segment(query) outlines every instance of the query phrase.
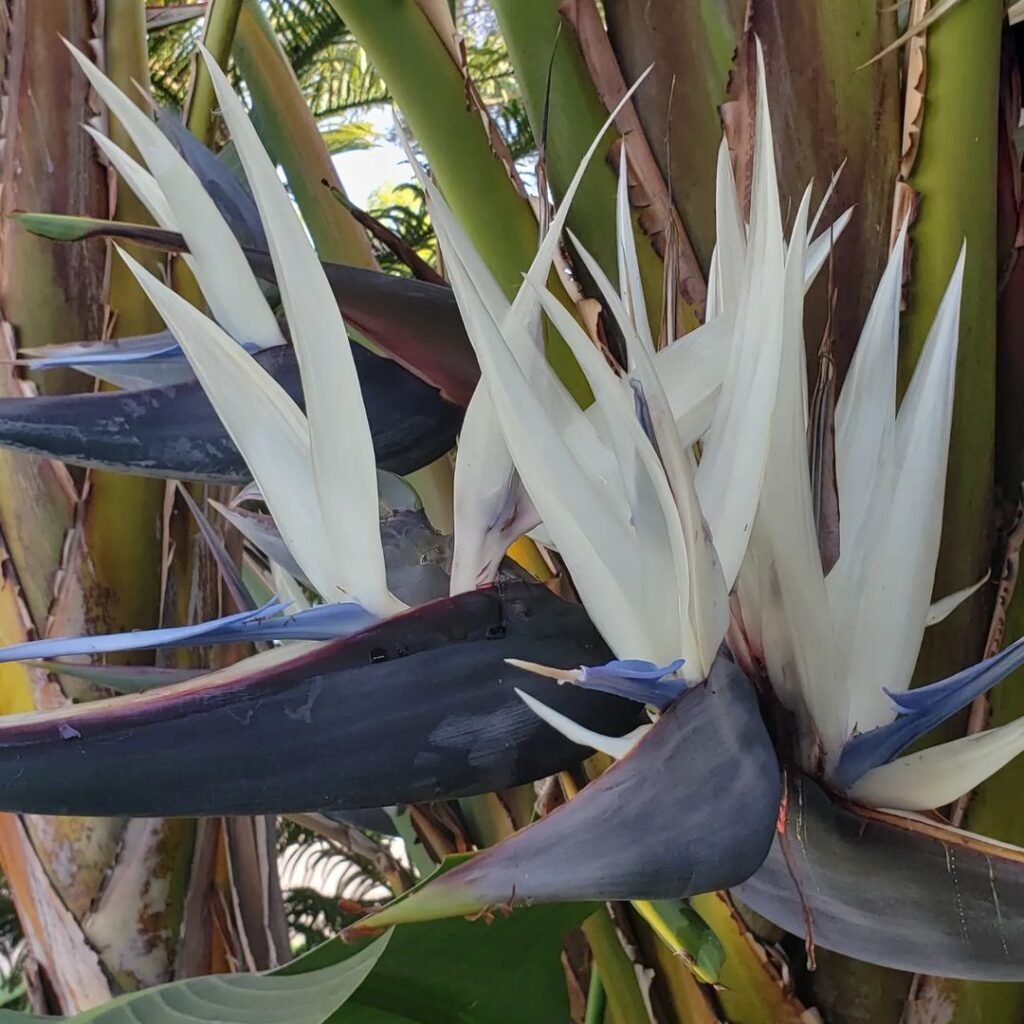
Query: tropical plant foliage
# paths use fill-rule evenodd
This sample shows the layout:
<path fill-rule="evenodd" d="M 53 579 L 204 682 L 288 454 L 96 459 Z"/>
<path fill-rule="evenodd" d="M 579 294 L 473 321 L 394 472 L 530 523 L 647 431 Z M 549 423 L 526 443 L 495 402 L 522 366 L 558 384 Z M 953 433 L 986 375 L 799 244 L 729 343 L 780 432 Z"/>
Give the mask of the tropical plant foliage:
<path fill-rule="evenodd" d="M 952 0 L 888 10 L 857 0 L 830 14 L 815 4 L 396 0 L 228 0 L 106 10 L 98 47 L 83 4 L 60 14 L 25 8 L 11 37 L 66 60 L 67 75 L 32 79 L 47 118 L 37 136 L 16 119 L 22 85 L 11 64 L 4 161 L 37 168 L 59 151 L 68 195 L 24 177 L 8 191 L 0 300 L 11 323 L 0 404 L 0 525 L 7 570 L 0 593 L 0 859 L 24 938 L 10 927 L 4 959 L 19 968 L 26 1008 L 85 1020 L 714 1022 L 879 1021 L 1015 1021 L 1024 1006 L 1024 829 L 1014 800 L 1024 745 L 1024 709 L 1006 680 L 1024 661 L 1019 571 L 1022 469 L 1019 336 L 1020 88 L 1016 33 L 999 0 Z M 378 143 L 379 112 L 390 106 L 414 179 L 354 209 L 332 156 Z M 130 89 L 145 51 L 159 114 Z M 38 312 L 45 289 L 68 308 L 58 328 Z"/>

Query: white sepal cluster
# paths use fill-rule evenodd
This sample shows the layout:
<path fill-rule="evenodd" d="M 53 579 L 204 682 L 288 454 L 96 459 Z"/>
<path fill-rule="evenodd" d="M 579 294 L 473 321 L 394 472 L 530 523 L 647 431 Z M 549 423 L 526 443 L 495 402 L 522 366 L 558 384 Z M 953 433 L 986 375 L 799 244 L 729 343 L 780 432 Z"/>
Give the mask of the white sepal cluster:
<path fill-rule="evenodd" d="M 99 94 L 122 123 L 147 165 L 147 171 L 109 142 L 103 148 L 162 225 L 182 232 L 191 251 L 191 263 L 216 322 L 180 297 L 126 253 L 122 255 L 181 346 L 212 404 L 249 466 L 286 543 L 302 571 L 327 602 L 355 600 L 373 615 L 386 616 L 405 607 L 388 592 L 379 529 L 376 469 L 372 441 L 345 326 L 315 252 L 277 172 L 226 77 L 207 52 L 203 54 L 265 228 L 302 379 L 307 415 L 245 349 L 284 343 L 280 329 L 241 248 L 195 174 L 155 124 L 82 55 L 72 51 Z"/>
<path fill-rule="evenodd" d="M 812 241 L 828 194 L 811 220 L 809 188 L 798 208 L 788 241 L 784 238 L 762 55 L 757 49 L 758 97 L 750 223 L 740 213 L 729 153 L 723 145 L 718 166 L 717 239 L 709 282 L 708 322 L 690 335 L 655 353 L 636 261 L 622 166 L 617 211 L 618 289 L 575 238 L 574 243 L 626 345 L 626 367 L 613 369 L 567 309 L 545 287 L 555 243 L 590 149 L 513 304 L 509 305 L 434 187 L 428 186 L 435 227 L 484 377 L 478 392 L 488 409 L 488 430 L 472 440 L 475 462 L 497 451 L 506 510 L 515 487 L 524 487 L 546 535 L 559 550 L 587 609 L 617 656 L 662 664 L 683 656 L 685 679 L 703 680 L 725 631 L 725 591 L 735 586 L 736 626 L 765 670 L 780 700 L 796 714 L 806 766 L 831 772 L 850 737 L 895 720 L 897 708 L 884 689 L 898 694 L 908 688 L 924 631 L 976 591 L 978 582 L 932 604 L 952 412 L 964 253 L 954 271 L 906 395 L 896 412 L 896 361 L 906 226 L 901 231 L 868 316 L 836 413 L 836 456 L 842 537 L 840 558 L 826 577 L 819 552 L 809 474 L 808 387 L 803 329 L 803 297 L 850 217 L 850 210 Z M 1024 747 L 1024 724 L 1017 723 L 872 768 L 849 791 L 867 803 L 915 809 L 947 802 L 975 785 Z M 540 333 L 531 294 L 572 350 L 596 397 L 594 407 L 581 413 L 544 361 L 536 358 Z M 456 527 L 475 517 L 472 548 L 478 556 L 488 535 L 506 545 L 530 515 L 488 522 L 481 510 L 499 505 L 468 473 Z M 582 740 L 583 734 L 533 699 L 529 704 L 553 724 Z M 587 743 L 618 752 L 629 745 L 588 735 Z M 703 453 L 696 467 L 691 446 L 699 439 Z M 539 671 L 568 679 L 569 670 Z"/>

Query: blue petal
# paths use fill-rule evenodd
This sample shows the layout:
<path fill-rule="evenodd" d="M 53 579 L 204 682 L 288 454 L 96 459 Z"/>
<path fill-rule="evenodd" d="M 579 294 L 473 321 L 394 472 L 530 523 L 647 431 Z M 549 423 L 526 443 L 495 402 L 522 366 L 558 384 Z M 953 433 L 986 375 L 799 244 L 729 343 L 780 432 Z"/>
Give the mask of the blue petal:
<path fill-rule="evenodd" d="M 684 659 L 678 659 L 665 666 L 658 666 L 652 662 L 640 660 L 614 660 L 600 666 L 582 667 L 574 681 L 576 685 L 616 695 L 664 710 L 676 700 L 688 687 L 683 679 L 665 677 L 675 673 L 684 663 Z"/>
<path fill-rule="evenodd" d="M 331 640 L 358 632 L 378 621 L 361 606 L 353 602 L 318 606 L 290 615 L 280 616 L 288 604 L 274 600 L 256 611 L 251 610 L 190 626 L 136 631 L 93 637 L 47 639 L 0 648 L 0 663 L 23 660 L 87 654 L 100 654 L 151 648 L 283 640 Z"/>
<path fill-rule="evenodd" d="M 287 605 L 276 600 L 255 611 L 251 610 L 190 626 L 143 630 L 101 636 L 53 638 L 19 644 L 0 649 L 0 663 L 23 660 L 83 654 L 99 654 L 202 642 L 211 642 L 210 637 L 245 622 L 282 611 Z"/>
<path fill-rule="evenodd" d="M 982 695 L 1024 663 L 1024 638 L 1020 638 L 996 655 L 945 680 L 896 695 L 889 694 L 899 712 L 897 719 L 889 724 L 851 738 L 844 746 L 834 778 L 835 782 L 844 789 L 852 785 L 868 771 L 892 760 L 913 742 Z"/>
<path fill-rule="evenodd" d="M 162 343 L 155 347 L 144 345 L 127 345 L 108 343 L 98 343 L 93 345 L 82 346 L 75 351 L 64 351 L 62 354 L 29 359 L 24 362 L 31 369 L 39 370 L 73 365 L 132 364 L 156 360 L 185 359 L 182 351 L 176 343 L 168 344 Z"/>
<path fill-rule="evenodd" d="M 218 631 L 215 640 L 206 637 L 203 643 L 236 641 L 313 640 L 327 641 L 354 634 L 375 624 L 379 620 L 356 602 L 343 602 L 316 606 L 290 615 L 271 618 L 253 619 L 230 625 Z"/>

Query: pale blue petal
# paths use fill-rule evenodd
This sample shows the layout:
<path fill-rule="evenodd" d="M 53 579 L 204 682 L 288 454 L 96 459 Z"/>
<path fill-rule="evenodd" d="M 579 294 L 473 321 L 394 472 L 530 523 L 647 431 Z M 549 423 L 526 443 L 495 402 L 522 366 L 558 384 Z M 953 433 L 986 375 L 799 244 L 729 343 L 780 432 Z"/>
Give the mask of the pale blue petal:
<path fill-rule="evenodd" d="M 231 631 L 241 625 L 260 621 L 283 610 L 287 606 L 281 602 L 273 601 L 255 611 L 249 610 L 206 622 L 189 626 L 142 630 L 99 636 L 53 638 L 19 644 L 0 649 L 0 663 L 31 659 L 48 658 L 73 655 L 112 653 L 158 647 L 217 642 L 216 636 L 226 633 L 233 638 L 238 634 Z"/>
<path fill-rule="evenodd" d="M 649 661 L 637 660 L 614 660 L 600 666 L 582 667 L 573 680 L 576 685 L 616 695 L 664 710 L 678 698 L 687 688 L 685 680 L 678 678 L 665 678 L 677 672 L 684 663 L 684 659 L 678 659 L 665 666 L 659 666 Z"/>
<path fill-rule="evenodd" d="M 841 788 L 849 788 L 868 771 L 891 761 L 913 742 L 985 693 L 1024 663 L 1024 638 L 1020 638 L 996 655 L 945 680 L 896 695 L 886 691 L 897 707 L 899 715 L 895 721 L 851 738 L 844 746 L 834 779 Z"/>

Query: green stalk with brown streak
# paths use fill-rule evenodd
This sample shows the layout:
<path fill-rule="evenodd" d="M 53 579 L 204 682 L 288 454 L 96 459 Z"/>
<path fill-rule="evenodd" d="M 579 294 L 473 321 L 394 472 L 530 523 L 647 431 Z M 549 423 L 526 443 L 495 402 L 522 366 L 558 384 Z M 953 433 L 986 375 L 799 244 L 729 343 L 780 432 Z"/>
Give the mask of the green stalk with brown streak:
<path fill-rule="evenodd" d="M 961 3 L 929 32 L 927 103 L 916 186 L 925 193 L 918 241 L 941 247 L 948 260 L 960 234 L 967 237 L 967 259 L 950 472 L 947 485 L 943 554 L 935 593 L 945 592 L 951 580 L 980 573 L 987 564 L 995 415 L 997 303 L 996 284 L 998 253 L 996 219 L 999 71 L 1003 8 L 999 0 Z M 1024 1016 L 1024 985 L 926 979 L 923 1003 L 941 999 L 950 1024 L 1012 1024 Z M 969 804 L 963 827 L 1017 845 L 1024 843 L 1019 797 L 1024 765 L 1016 760 L 977 789 Z M 962 614 L 923 651 L 919 668 L 922 681 L 933 677 L 932 666 L 953 670 L 977 656 L 989 602 L 975 598 L 968 614 Z M 1019 454 L 1003 463 L 1002 494 L 1010 502 L 1018 495 L 1021 437 L 1006 430 L 1018 422 L 1020 378 L 999 379 L 999 399 L 1014 407 L 1000 411 L 1000 445 Z M 999 726 L 1024 714 L 1019 672 L 991 692 L 989 726 Z M 1024 592 L 1016 575 L 1016 588 L 1006 613 L 1005 641 L 1024 635 Z M 944 190 L 962 219 L 960 223 L 942 218 L 943 207 L 930 212 L 925 187 Z M 924 1024 L 925 1014 L 912 1005 L 907 1024 Z M 1003 295 L 1004 311 L 1015 302 L 1012 286 Z M 1016 347 L 1018 339 L 1003 333 L 998 344 Z M 930 131 L 941 111 L 946 119 L 935 133 Z M 920 264 L 927 266 L 925 252 L 919 252 Z M 1011 316 L 1004 328 L 1017 323 Z"/>
<path fill-rule="evenodd" d="M 205 16 L 202 42 L 221 67 L 226 67 L 230 53 L 243 0 L 210 0 Z M 212 139 L 215 125 L 212 115 L 215 107 L 215 96 L 212 81 L 204 63 L 199 60 L 195 66 L 194 78 L 188 104 L 187 126 L 192 134 L 207 146 Z"/>
<path fill-rule="evenodd" d="M 84 500 L 83 535 L 90 577 L 85 589 L 87 604 L 87 627 L 91 633 L 156 626 L 159 611 L 160 523 L 163 487 L 160 483 L 112 473 L 92 472 Z M 144 13 L 133 0 L 108 0 L 106 12 L 105 50 L 107 74 L 127 95 L 137 95 L 134 83 L 148 83 L 148 56 Z M 163 329 L 163 324 L 120 258 L 111 253 L 108 304 L 114 316 L 113 337 L 126 337 Z M 129 189 L 119 187 L 114 218 L 124 221 L 152 223 L 146 209 Z M 131 146 L 118 121 L 111 118 L 110 137 L 123 149 Z M 132 254 L 158 272 L 162 257 L 138 248 Z"/>
<path fill-rule="evenodd" d="M 494 0 L 494 5 L 538 145 L 543 145 L 545 168 L 556 198 L 563 195 L 581 160 L 609 114 L 600 99 L 572 33 L 561 28 L 560 0 Z M 608 149 L 619 133 L 610 129 L 584 176 L 568 218 L 568 225 L 613 281 L 618 280 L 615 237 L 608 227 L 615 222 L 616 172 L 608 162 Z M 634 229 L 649 321 L 655 325 L 661 320 L 663 264 L 640 229 Z"/>
<path fill-rule="evenodd" d="M 537 224 L 527 199 L 515 188 L 500 158 L 495 154 L 478 111 L 467 101 L 465 77 L 420 6 L 411 0 L 377 0 L 372 5 L 358 0 L 328 0 L 352 32 L 388 86 L 390 93 L 430 163 L 430 170 L 464 229 L 508 297 L 515 294 L 537 248 Z M 593 398 L 581 372 L 562 338 L 548 339 L 547 358 L 580 404 L 588 404 Z M 553 278 L 549 285 L 570 305 L 560 284 Z"/>
<path fill-rule="evenodd" d="M 928 30 L 927 77 L 920 146 L 910 183 L 920 196 L 920 216 L 912 231 L 913 255 L 909 302 L 900 361 L 900 386 L 905 387 L 919 356 L 930 323 L 965 239 L 967 247 L 955 405 L 946 490 L 942 548 L 936 576 L 935 595 L 945 594 L 982 575 L 990 560 L 995 400 L 996 293 L 996 176 L 1000 40 L 1003 9 L 1000 0 L 974 0 L 957 6 Z M 856 1000 L 838 999 L 838 1021 L 931 1022 L 930 1007 L 940 1000 L 948 1021 L 1002 1023 L 1020 1019 L 1021 987 L 923 978 L 903 1017 L 891 997 L 909 983 L 906 976 L 865 968 L 852 977 L 843 965 L 831 972 L 826 970 L 840 990 L 860 991 Z M 953 617 L 927 631 L 915 675 L 920 684 L 944 677 L 979 659 L 989 610 L 984 590 Z M 1015 815 L 994 814 L 990 795 L 999 793 L 1009 775 L 1019 784 L 1019 767 L 1011 767 L 981 788 L 965 825 L 973 830 L 1015 841 L 1024 837 L 1007 832 Z M 993 699 L 997 708 L 1013 692 L 1012 684 L 1004 684 Z M 867 997 L 866 971 L 882 999 Z"/>
<path fill-rule="evenodd" d="M 701 265 L 707 272 L 715 239 L 714 203 L 716 154 L 721 134 L 720 105 L 725 101 L 735 52 L 743 31 L 746 0 L 715 0 L 681 4 L 673 0 L 646 0 L 641 5 L 628 0 L 604 0 L 611 43 L 628 82 L 654 62 L 651 74 L 634 103 L 664 177 L 671 184 L 675 201 Z"/>
<path fill-rule="evenodd" d="M 332 196 L 329 186 L 342 189 L 335 168 L 294 73 L 266 15 L 255 0 L 244 0 L 232 49 L 232 54 L 253 100 L 253 117 L 263 142 L 276 161 L 281 164 L 321 257 L 326 260 L 369 269 L 378 269 L 367 235 L 342 204 Z"/>
<path fill-rule="evenodd" d="M 900 380 L 904 387 L 921 351 L 928 328 L 961 249 L 966 241 L 967 257 L 961 314 L 955 402 L 946 491 L 943 536 L 934 594 L 946 594 L 978 579 L 989 565 L 991 547 L 996 345 L 996 175 L 1000 48 L 1003 7 L 1001 0 L 973 0 L 958 5 L 928 31 L 928 74 L 920 147 L 911 183 L 920 196 L 920 216 L 912 231 L 913 257 L 909 307 L 900 362 Z M 917 669 L 919 683 L 945 677 L 978 659 L 989 613 L 981 593 L 954 616 L 927 632 Z"/>

